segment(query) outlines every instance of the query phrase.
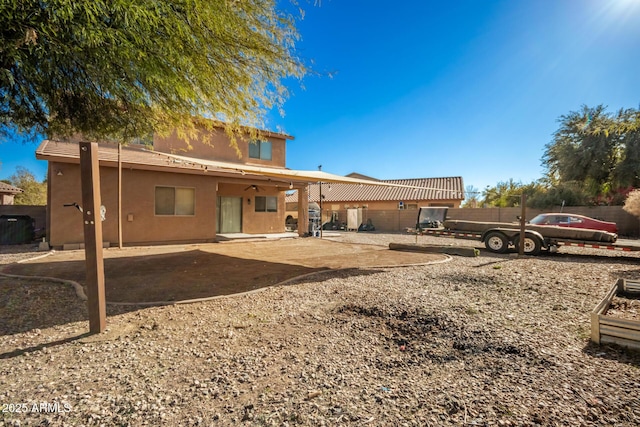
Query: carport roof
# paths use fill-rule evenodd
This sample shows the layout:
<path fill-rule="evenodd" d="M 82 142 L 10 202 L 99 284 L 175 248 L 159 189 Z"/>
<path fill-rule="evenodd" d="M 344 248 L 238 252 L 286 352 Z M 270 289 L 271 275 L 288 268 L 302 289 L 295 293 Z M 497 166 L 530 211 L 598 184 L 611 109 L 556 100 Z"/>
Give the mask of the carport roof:
<path fill-rule="evenodd" d="M 322 194 L 324 202 L 362 202 L 387 201 L 431 201 L 464 200 L 463 177 L 455 176 L 453 177 L 427 178 L 384 180 L 377 181 L 379 185 L 359 185 L 339 183 L 323 188 Z M 320 198 L 320 189 L 318 185 L 311 185 L 309 189 L 309 200 L 318 202 Z M 298 202 L 298 196 L 296 191 L 286 196 L 286 202 Z M 389 185 L 404 185 L 404 187 L 398 187 Z"/>
<path fill-rule="evenodd" d="M 450 197 L 444 197 L 442 198 L 455 199 L 462 195 L 462 189 L 457 186 L 450 188 L 444 188 L 443 186 L 433 187 L 426 187 L 422 186 L 432 182 L 423 180 L 402 180 L 386 181 L 371 179 L 365 179 L 354 177 L 337 175 L 321 171 L 295 170 L 284 168 L 278 168 L 214 161 L 162 153 L 165 155 L 175 159 L 186 163 L 197 164 L 220 169 L 237 171 L 244 175 L 249 174 L 289 180 L 293 182 L 321 183 L 347 184 L 351 187 L 382 187 L 409 190 L 419 190 L 456 193 Z M 461 183 L 461 178 L 458 177 L 456 182 Z"/>

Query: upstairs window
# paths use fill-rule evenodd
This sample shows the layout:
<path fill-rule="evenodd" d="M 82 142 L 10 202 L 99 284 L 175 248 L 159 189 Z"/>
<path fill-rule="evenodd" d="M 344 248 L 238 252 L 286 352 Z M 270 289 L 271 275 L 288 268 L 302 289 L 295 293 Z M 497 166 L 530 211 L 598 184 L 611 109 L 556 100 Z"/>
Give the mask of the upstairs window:
<path fill-rule="evenodd" d="M 272 145 L 271 141 L 264 141 L 254 140 L 249 143 L 249 158 L 255 159 L 266 160 L 272 160 Z"/>
<path fill-rule="evenodd" d="M 278 197 L 273 196 L 255 196 L 255 212 L 277 212 Z"/>
<path fill-rule="evenodd" d="M 180 215 L 185 216 L 193 216 L 195 213 L 195 188 L 164 187 L 159 186 L 155 188 L 155 214 L 165 216 L 176 216 Z"/>

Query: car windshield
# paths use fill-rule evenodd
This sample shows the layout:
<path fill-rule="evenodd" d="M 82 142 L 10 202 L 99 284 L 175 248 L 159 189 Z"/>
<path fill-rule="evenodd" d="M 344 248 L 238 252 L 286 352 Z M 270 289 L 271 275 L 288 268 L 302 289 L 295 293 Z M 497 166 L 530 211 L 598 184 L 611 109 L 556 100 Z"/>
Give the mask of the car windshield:
<path fill-rule="evenodd" d="M 531 224 L 540 225 L 547 225 L 557 223 L 555 222 L 554 222 L 553 218 L 547 215 L 541 214 L 542 215 L 538 215 L 529 221 Z"/>

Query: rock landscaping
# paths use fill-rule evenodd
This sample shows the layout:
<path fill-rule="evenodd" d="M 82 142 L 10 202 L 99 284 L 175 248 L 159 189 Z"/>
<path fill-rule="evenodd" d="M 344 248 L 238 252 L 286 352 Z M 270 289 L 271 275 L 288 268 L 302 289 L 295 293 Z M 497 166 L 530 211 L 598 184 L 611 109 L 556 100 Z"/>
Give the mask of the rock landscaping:
<path fill-rule="evenodd" d="M 640 279 L 640 254 L 563 247 L 561 253 L 535 257 L 491 254 L 483 250 L 478 257 L 451 256 L 449 261 L 419 266 L 352 269 L 320 272 L 255 294 L 225 297 L 195 304 L 156 307 L 108 306 L 108 332 L 89 336 L 86 308 L 71 286 L 0 276 L 0 426 L 112 426 L 219 426 L 236 425 L 259 426 L 469 426 L 599 425 L 637 426 L 640 422 L 640 352 L 590 343 L 590 313 L 617 278 Z M 396 234 L 343 233 L 335 240 L 387 246 L 392 242 L 474 247 L 478 242 Z"/>

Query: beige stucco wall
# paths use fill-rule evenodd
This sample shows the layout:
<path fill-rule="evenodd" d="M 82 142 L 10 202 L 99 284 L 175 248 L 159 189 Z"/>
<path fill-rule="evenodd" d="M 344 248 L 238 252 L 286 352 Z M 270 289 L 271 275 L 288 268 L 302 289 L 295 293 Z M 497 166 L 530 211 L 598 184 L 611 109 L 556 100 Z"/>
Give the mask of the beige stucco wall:
<path fill-rule="evenodd" d="M 269 187 L 262 184 L 258 184 L 259 191 L 257 193 L 253 188 L 246 189 L 253 183 L 249 180 L 247 184 L 230 184 L 220 183 L 218 190 L 218 196 L 242 197 L 242 232 L 250 234 L 277 233 L 285 232 L 285 211 L 284 192 L 276 190 L 275 187 Z M 278 197 L 278 203 L 277 212 L 255 212 L 255 196 L 274 196 Z"/>
<path fill-rule="evenodd" d="M 216 199 L 218 195 L 243 197 L 243 233 L 278 233 L 284 231 L 284 192 L 260 184 L 260 192 L 256 193 L 254 189 L 245 190 L 251 183 L 248 179 L 246 184 L 225 184 L 210 176 L 126 169 L 122 172 L 122 232 L 124 244 L 144 244 L 216 241 Z M 82 203 L 79 165 L 51 162 L 50 169 L 56 172 L 50 175 L 49 231 L 49 243 L 54 247 L 60 247 L 68 243 L 83 243 L 82 215 L 74 208 L 62 206 L 66 203 Z M 195 189 L 195 216 L 155 216 L 155 186 L 186 187 Z M 118 243 L 117 207 L 117 167 L 100 167 L 100 175 L 102 204 L 107 208 L 106 219 L 103 223 L 103 240 L 113 245 Z M 255 194 L 278 196 L 278 213 L 255 212 Z M 251 200 L 250 206 L 246 200 Z"/>
<path fill-rule="evenodd" d="M 124 244 L 182 241 L 213 241 L 215 237 L 215 214 L 216 202 L 215 179 L 206 176 L 123 169 L 122 176 L 122 220 L 123 240 Z M 68 243 L 83 243 L 82 215 L 75 208 L 63 207 L 65 203 L 77 202 L 82 205 L 79 165 L 52 162 L 50 166 L 56 173 L 52 174 L 49 186 L 51 198 L 49 208 L 50 221 L 49 240 L 51 245 L 55 247 Z M 190 187 L 195 189 L 195 216 L 155 216 L 155 190 L 156 186 Z M 115 244 L 118 240 L 117 211 L 117 168 L 100 167 L 101 201 L 106 208 L 106 219 L 103 223 L 103 237 L 105 241 Z M 63 175 L 56 175 L 60 170 Z"/>
<path fill-rule="evenodd" d="M 201 138 L 197 140 L 186 142 L 178 137 L 175 132 L 165 137 L 158 135 L 154 136 L 154 149 L 158 151 L 211 160 L 224 161 L 237 163 L 261 165 L 277 167 L 284 167 L 286 163 L 286 139 L 282 138 L 270 137 L 264 138 L 272 142 L 272 161 L 249 158 L 249 148 L 247 140 L 238 140 L 237 144 L 241 154 L 239 158 L 236 149 L 232 146 L 229 138 L 222 129 L 216 129 L 211 135 L 208 142 Z"/>
<path fill-rule="evenodd" d="M 13 205 L 14 203 L 14 195 L 12 194 L 0 194 L 0 205 Z"/>

